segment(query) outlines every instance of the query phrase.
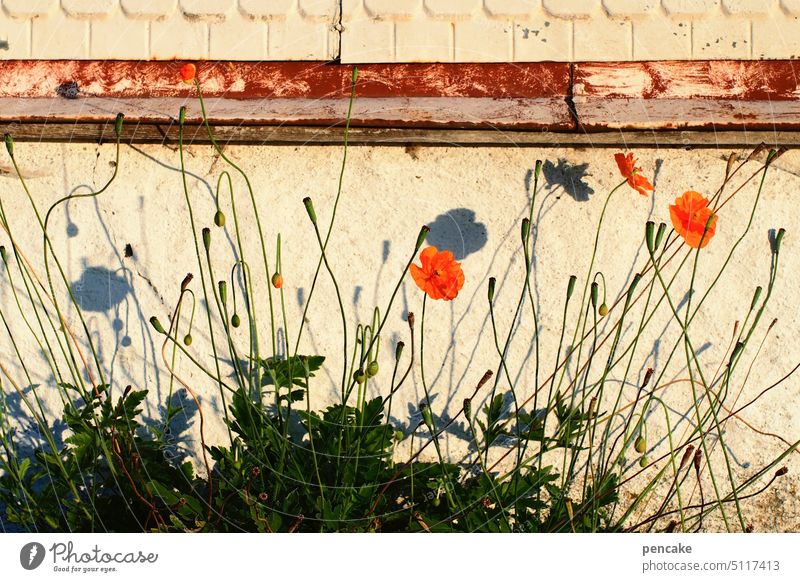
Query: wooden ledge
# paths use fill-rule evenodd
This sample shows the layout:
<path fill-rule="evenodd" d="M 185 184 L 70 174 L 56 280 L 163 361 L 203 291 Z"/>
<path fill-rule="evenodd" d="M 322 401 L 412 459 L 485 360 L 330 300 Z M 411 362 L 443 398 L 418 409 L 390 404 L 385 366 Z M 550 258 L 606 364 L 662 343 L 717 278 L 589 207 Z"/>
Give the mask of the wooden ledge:
<path fill-rule="evenodd" d="M 360 66 L 352 117 L 353 143 L 437 143 L 503 145 L 597 145 L 627 143 L 658 145 L 751 145 L 765 139 L 771 143 L 795 143 L 794 131 L 800 131 L 800 88 L 795 61 L 694 61 L 688 62 L 597 63 L 403 64 Z M 21 140 L 72 141 L 97 141 L 113 139 L 113 128 L 108 125 L 119 111 L 126 115 L 125 140 L 137 142 L 175 141 L 175 121 L 180 107 L 187 106 L 187 125 L 197 125 L 202 117 L 193 87 L 180 82 L 178 72 L 182 63 L 169 61 L 1 61 L 0 66 L 0 128 Z M 341 143 L 341 123 L 347 114 L 353 66 L 312 62 L 259 63 L 217 62 L 197 65 L 209 116 L 221 141 L 236 143 Z M 187 130 L 187 141 L 207 141 L 204 131 L 197 127 Z"/>

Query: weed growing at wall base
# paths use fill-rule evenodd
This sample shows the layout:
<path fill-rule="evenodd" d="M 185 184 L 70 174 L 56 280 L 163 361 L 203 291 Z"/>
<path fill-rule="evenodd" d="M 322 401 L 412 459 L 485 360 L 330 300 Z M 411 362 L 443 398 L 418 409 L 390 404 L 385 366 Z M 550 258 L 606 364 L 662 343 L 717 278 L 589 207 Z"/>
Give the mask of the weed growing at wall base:
<path fill-rule="evenodd" d="M 614 156 L 623 180 L 606 195 L 586 271 L 545 292 L 561 298 L 560 327 L 545 332 L 532 290 L 541 163 L 532 168 L 533 196 L 519 227 L 518 252 L 525 266 L 512 303 L 498 297 L 496 278 L 470 282 L 451 252 L 426 245 L 428 226 L 408 234 L 407 260 L 383 306 L 375 306 L 368 321 L 352 321 L 345 310 L 329 243 L 336 229 L 357 73 L 353 74 L 340 177 L 334 201 L 322 222 L 310 197 L 299 211 L 318 257 L 300 320 L 287 318 L 280 234 L 266 231 L 249 177 L 214 139 L 196 66 L 186 65 L 179 76 L 195 90 L 202 113 L 200 121 L 224 167 L 218 175 L 214 217 L 197 216 L 189 192 L 184 156 L 185 108 L 178 113 L 180 182 L 188 211 L 187 240 L 197 259 L 192 273 L 177 281 L 171 313 L 153 314 L 149 321 L 170 381 L 162 422 L 145 424 L 141 418 L 147 391 L 112 383 L 48 231 L 50 217 L 70 201 L 101 196 L 117 178 L 124 118 L 115 119 L 116 163 L 107 184 L 93 192 L 66 196 L 42 213 L 18 166 L 11 135 L 5 147 L 42 232 L 41 273 L 15 235 L 22 228 L 0 203 L 0 224 L 8 244 L 2 247 L 3 281 L 15 303 L 0 313 L 11 349 L 0 363 L 0 493 L 4 521 L 32 531 L 337 532 L 562 532 L 701 531 L 712 514 L 728 532 L 752 530 L 742 502 L 764 492 L 789 470 L 783 465 L 799 444 L 788 442 L 782 452 L 743 476 L 732 469 L 725 425 L 778 385 L 764 386 L 753 400 L 741 404 L 731 388 L 734 380 L 747 382 L 760 337 L 775 326 L 762 322 L 776 281 L 785 231 L 778 230 L 770 247 L 769 283 L 742 300 L 746 316 L 736 330 L 725 360 L 716 370 L 698 356 L 698 341 L 692 325 L 750 229 L 770 167 L 784 151 L 758 148 L 740 164 L 731 157 L 722 186 L 708 196 L 689 190 L 669 208 L 673 228 L 651 222 L 641 225 L 646 254 L 632 266 L 633 277 L 620 292 L 609 289 L 595 263 L 607 212 L 649 200 L 653 187 L 631 153 Z M 461 407 L 450 418 L 439 412 L 426 375 L 426 355 L 439 348 L 428 339 L 444 302 L 457 302 L 464 285 L 485 285 L 495 369 L 471 371 Z M 312 354 L 303 338 L 318 283 L 330 281 L 339 311 L 327 314 L 323 325 L 339 327 L 341 344 L 337 353 Z M 194 368 L 218 393 L 229 437 L 225 443 L 205 442 L 206 410 L 194 385 L 178 375 L 178 363 Z M 172 399 L 174 387 L 183 388 L 198 410 L 200 443 L 198 464 L 176 452 L 172 427 L 183 408 Z M 640 341 L 660 313 L 678 333 L 667 358 L 638 379 Z M 391 370 L 378 365 L 387 322 L 401 318 L 398 295 L 406 279 L 415 282 L 422 311 L 407 314 L 406 335 L 394 343 Z M 672 360 L 684 362 L 692 422 L 682 431 L 673 428 L 664 372 Z M 702 292 L 696 279 L 717 231 L 741 230 L 720 270 Z M 748 224 L 736 225 L 723 214 L 726 204 L 753 180 L 759 181 Z M 424 394 L 404 430 L 392 402 L 416 372 Z M 43 389 L 59 390 L 63 406 L 60 417 L 69 432 L 62 445 L 54 438 L 53 421 L 38 395 Z M 28 334 L 42 350 L 49 386 L 34 384 L 33 361 L 18 348 L 21 338 L 14 333 Z M 535 367 L 526 392 L 510 356 L 514 349 L 531 349 Z M 334 382 L 339 401 L 320 411 L 310 408 L 310 391 Z M 32 454 L 24 454 L 17 440 L 21 420 L 35 425 L 41 440 Z M 454 460 L 445 446 L 456 428 L 471 445 L 466 459 Z M 556 356 L 546 362 L 540 348 L 542 333 L 556 333 Z M 233 244 L 225 260 L 211 251 L 226 232 Z M 24 406 L 24 420 L 7 406 L 11 394 Z M 512 322 L 503 330 L 496 309 L 512 310 Z M 642 196 L 622 198 L 616 193 L 627 185 Z M 24 321 L 24 332 L 11 332 L 10 317 Z M 246 192 L 235 193 L 233 175 L 242 179 Z M 256 257 L 249 254 L 243 240 L 258 244 Z M 374 396 L 378 376 L 389 386 Z M 618 387 L 635 383 L 634 396 Z M 245 217 L 255 226 L 244 230 Z"/>

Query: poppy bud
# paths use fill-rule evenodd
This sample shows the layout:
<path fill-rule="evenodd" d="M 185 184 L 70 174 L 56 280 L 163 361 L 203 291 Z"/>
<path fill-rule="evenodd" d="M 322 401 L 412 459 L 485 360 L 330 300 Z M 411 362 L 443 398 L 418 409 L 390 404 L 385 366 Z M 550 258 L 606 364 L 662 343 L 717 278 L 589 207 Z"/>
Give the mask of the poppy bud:
<path fill-rule="evenodd" d="M 400 361 L 399 360 L 402 355 L 405 346 L 404 342 L 400 341 L 397 344 L 396 348 L 395 353 L 396 360 Z"/>
<path fill-rule="evenodd" d="M 211 237 L 210 228 L 206 227 L 202 229 L 202 237 L 205 250 L 208 252 L 211 242 Z"/>
<path fill-rule="evenodd" d="M 180 126 L 183 126 L 185 122 L 186 112 L 186 107 L 182 106 L 179 111 L 179 116 L 178 121 Z"/>
<path fill-rule="evenodd" d="M 432 425 L 433 427 L 431 412 L 429 406 L 425 403 L 420 403 L 420 411 L 424 421 L 427 428 L 432 431 Z"/>
<path fill-rule="evenodd" d="M 402 441 L 404 437 L 404 433 L 400 430 L 396 430 L 393 435 L 394 439 L 398 442 Z"/>
<path fill-rule="evenodd" d="M 373 361 L 368 364 L 366 372 L 368 377 L 371 378 L 377 375 L 379 371 L 379 365 L 377 361 Z"/>
<path fill-rule="evenodd" d="M 426 239 L 430 231 L 430 229 L 427 225 L 423 225 L 421 228 L 416 242 L 415 251 L 419 250 Z"/>
<path fill-rule="evenodd" d="M 218 283 L 218 287 L 220 298 L 221 303 L 224 305 L 227 301 L 227 282 L 221 279 Z"/>
<path fill-rule="evenodd" d="M 593 309 L 596 309 L 598 299 L 599 289 L 599 285 L 594 281 L 591 285 L 590 298 Z"/>
<path fill-rule="evenodd" d="M 530 233 L 530 221 L 527 217 L 522 220 L 521 227 L 521 237 L 523 244 L 528 240 Z"/>
<path fill-rule="evenodd" d="M 577 281 L 577 277 L 575 275 L 571 275 L 569 279 L 567 290 L 567 299 L 568 301 L 571 297 L 574 291 L 575 285 Z"/>
<path fill-rule="evenodd" d="M 224 227 L 225 225 L 225 217 L 224 213 L 220 210 L 217 210 L 214 216 L 214 222 L 216 226 L 220 227 Z"/>
<path fill-rule="evenodd" d="M 755 307 L 761 295 L 762 291 L 762 287 L 758 286 L 755 290 L 750 309 L 753 310 Z"/>
<path fill-rule="evenodd" d="M 315 211 L 313 205 L 313 203 L 310 197 L 304 197 L 303 201 L 308 215 L 313 224 L 317 224 L 317 219 Z"/>
<path fill-rule="evenodd" d="M 465 416 L 468 421 L 471 421 L 472 415 L 471 403 L 471 399 L 467 398 L 466 397 L 463 401 L 463 411 Z"/>
<path fill-rule="evenodd" d="M 114 127 L 116 137 L 120 138 L 123 125 L 124 117 L 124 113 L 118 113 L 115 120 L 115 129 Z"/>
<path fill-rule="evenodd" d="M 13 138 L 10 134 L 6 133 L 5 136 L 5 140 L 6 148 L 9 154 L 12 159 L 14 156 L 14 143 Z"/>
<path fill-rule="evenodd" d="M 180 287 L 182 292 L 186 290 L 193 279 L 193 275 L 192 273 L 188 273 L 183 279 Z"/>
<path fill-rule="evenodd" d="M 641 386 L 642 389 L 646 387 L 650 382 L 654 373 L 654 372 L 653 368 L 648 368 L 645 374 L 645 376 Z"/>
<path fill-rule="evenodd" d="M 537 160 L 535 164 L 534 173 L 534 177 L 538 179 L 539 175 L 540 176 L 543 164 L 541 160 Z"/>
<path fill-rule="evenodd" d="M 236 313 L 234 313 L 231 318 L 231 324 L 234 328 L 238 328 L 240 326 L 241 322 L 239 315 Z"/>
<path fill-rule="evenodd" d="M 650 253 L 654 253 L 655 247 L 654 234 L 655 226 L 653 221 L 647 221 L 646 226 L 646 241 L 647 247 Z"/>
<path fill-rule="evenodd" d="M 777 254 L 780 250 L 781 243 L 786 233 L 785 229 L 782 228 L 778 230 L 778 231 L 775 238 L 775 253 Z"/>
<path fill-rule="evenodd" d="M 162 325 L 156 316 L 152 316 L 149 321 L 155 330 L 159 333 L 164 334 L 166 333 Z"/>
<path fill-rule="evenodd" d="M 685 466 L 689 459 L 691 457 L 694 450 L 694 446 L 692 445 L 688 445 L 681 460 L 679 467 L 681 469 Z"/>
<path fill-rule="evenodd" d="M 596 405 L 597 403 L 597 397 L 593 396 L 590 401 L 588 406 L 587 413 L 587 418 L 592 418 L 594 414 Z"/>
<path fill-rule="evenodd" d="M 643 455 L 640 459 L 639 464 L 641 468 L 645 468 L 649 465 L 649 461 L 647 457 Z"/>
<path fill-rule="evenodd" d="M 609 309 L 605 302 L 600 305 L 598 312 L 601 317 L 605 317 L 608 313 Z"/>
<path fill-rule="evenodd" d="M 640 434 L 635 440 L 634 447 L 637 453 L 644 453 L 646 449 L 646 441 Z"/>
<path fill-rule="evenodd" d="M 183 341 L 186 346 L 190 346 L 192 343 L 193 339 L 191 334 L 189 333 L 188 332 L 185 336 Z"/>
<path fill-rule="evenodd" d="M 490 277 L 488 284 L 488 299 L 489 303 L 492 303 L 494 298 L 495 292 L 496 280 L 494 277 Z"/>
<path fill-rule="evenodd" d="M 638 273 L 636 273 L 633 278 L 630 285 L 628 292 L 629 296 L 633 294 L 636 288 L 642 277 L 642 275 Z"/>
<path fill-rule="evenodd" d="M 271 283 L 276 289 L 280 289 L 283 285 L 283 278 L 281 274 L 277 272 L 275 273 L 274 273 L 271 279 Z"/>
<path fill-rule="evenodd" d="M 655 248 L 659 248 L 663 239 L 663 237 L 666 231 L 666 223 L 661 222 L 658 228 L 655 239 Z"/>
<path fill-rule="evenodd" d="M 776 471 L 775 475 L 776 477 L 780 477 L 786 475 L 788 472 L 788 467 L 784 466 L 782 467 Z"/>
<path fill-rule="evenodd" d="M 366 379 L 366 375 L 363 369 L 359 368 L 354 374 L 354 380 L 360 385 L 364 383 Z"/>

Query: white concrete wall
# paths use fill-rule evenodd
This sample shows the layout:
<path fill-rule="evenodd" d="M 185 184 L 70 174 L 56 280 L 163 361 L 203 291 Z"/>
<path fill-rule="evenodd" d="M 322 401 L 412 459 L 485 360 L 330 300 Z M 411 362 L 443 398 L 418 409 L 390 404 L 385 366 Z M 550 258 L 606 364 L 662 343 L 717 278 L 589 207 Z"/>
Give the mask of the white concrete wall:
<path fill-rule="evenodd" d="M 340 57 L 343 62 L 396 62 L 419 61 L 466 62 L 695 59 L 788 59 L 800 54 L 800 3 L 793 0 L 150 0 L 3 0 L 0 12 L 0 58 L 139 59 L 286 60 L 326 60 Z"/>
<path fill-rule="evenodd" d="M 451 247 L 462 259 L 467 282 L 455 302 L 429 302 L 426 326 L 426 370 L 434 395 L 434 413 L 449 419 L 486 370 L 497 368 L 485 296 L 488 277 L 498 277 L 497 312 L 502 337 L 506 332 L 521 282 L 522 266 L 518 232 L 529 196 L 527 181 L 535 158 L 550 160 L 537 204 L 535 290 L 542 318 L 542 367 L 552 369 L 565 286 L 569 275 L 585 276 L 598 217 L 607 191 L 620 180 L 610 150 L 357 147 L 352 149 L 329 258 L 339 278 L 350 325 L 370 320 L 374 304 L 383 307 L 424 223 L 434 227 L 429 242 Z M 53 215 L 51 230 L 68 278 L 81 301 L 106 370 L 118 393 L 128 384 L 152 391 L 146 414 L 159 419 L 168 386 L 159 339 L 146 322 L 152 314 L 167 322 L 186 272 L 195 273 L 194 290 L 201 294 L 188 215 L 181 187 L 177 152 L 163 146 L 124 147 L 117 182 L 99 198 L 72 201 Z M 797 192 L 800 185 L 800 155 L 790 151 L 771 172 L 751 230 L 692 329 L 692 338 L 711 372 L 725 359 L 735 321 L 744 319 L 755 285 L 767 285 L 770 257 L 768 229 L 787 228 L 778 282 L 755 345 L 773 318 L 779 319 L 746 383 L 743 368 L 733 382 L 742 404 L 800 362 L 798 301 L 800 297 Z M 232 147 L 227 150 L 251 174 L 272 254 L 278 231 L 283 238 L 283 268 L 290 337 L 294 338 L 318 255 L 301 199 L 311 194 L 322 224 L 329 220 L 342 151 L 334 147 Z M 607 276 L 609 300 L 619 296 L 645 260 L 644 223 L 648 218 L 669 222 L 668 203 L 690 187 L 708 195 L 722 182 L 728 151 L 638 150 L 645 173 L 655 178 L 656 192 L 647 199 L 626 188 L 618 192 L 602 234 L 596 268 Z M 19 144 L 16 153 L 40 210 L 67 193 L 102 185 L 112 170 L 113 146 Z M 742 415 L 726 425 L 728 443 L 739 477 L 751 473 L 784 446 L 782 442 L 753 430 L 780 434 L 793 443 L 800 435 L 800 378 L 794 376 Z M 324 275 L 313 304 L 301 352 L 328 355 L 328 369 L 312 384 L 311 405 L 321 407 L 333 401 L 340 372 L 340 327 L 332 285 Z M 212 226 L 214 259 L 219 274 L 231 269 L 232 216 L 228 197 L 221 202 L 229 220 L 226 231 L 213 227 L 212 187 L 225 164 L 208 147 L 195 146 L 186 153 L 197 226 Z M 702 256 L 697 285 L 703 291 L 746 224 L 756 187 L 750 184 L 721 212 L 716 236 Z M 35 264 L 41 253 L 42 239 L 22 190 L 4 161 L 0 178 L 0 197 L 20 245 Z M 760 513 L 760 529 L 799 529 L 796 460 L 788 458 L 791 473 L 762 500 L 745 506 Z M 36 346 L 24 328 L 3 269 L 0 301 L 49 411 L 57 415 L 61 403 Z M 420 321 L 422 297 L 410 278 L 404 285 L 385 329 L 380 373 L 370 391 L 386 394 L 394 341 L 408 338 L 404 314 L 412 310 Z M 629 381 L 636 383 L 649 365 L 662 372 L 666 355 L 679 335 L 663 307 L 637 350 Z M 211 443 L 226 439 L 217 388 L 180 357 L 179 372 L 200 395 Z M 690 391 L 680 350 L 658 390 L 673 406 L 673 431 L 684 431 Z M 533 391 L 532 324 L 529 314 L 524 317 L 510 361 L 524 397 Z M 392 412 L 396 423 L 406 428 L 420 421 L 413 414 L 422 394 L 419 370 L 400 392 Z M 192 352 L 206 363 L 212 362 L 202 311 L 197 311 Z M 27 385 L 6 334 L 1 334 L 0 357 L 21 386 Z M 184 447 L 197 451 L 197 418 L 189 413 Z M 654 416 L 649 423 L 650 442 L 664 442 L 664 424 Z M 456 434 L 449 436 L 447 451 L 458 458 L 467 444 Z M 259 246 L 249 219 L 244 241 L 251 258 Z M 236 178 L 237 205 L 243 214 L 248 204 L 242 181 Z M 265 323 L 265 281 L 258 280 L 261 321 Z M 242 347 L 246 340 L 244 325 L 237 334 Z M 133 258 L 124 257 L 125 244 L 132 245 Z M 5 381 L 2 389 L 19 405 Z M 747 361 L 756 355 L 753 346 L 746 353 Z"/>

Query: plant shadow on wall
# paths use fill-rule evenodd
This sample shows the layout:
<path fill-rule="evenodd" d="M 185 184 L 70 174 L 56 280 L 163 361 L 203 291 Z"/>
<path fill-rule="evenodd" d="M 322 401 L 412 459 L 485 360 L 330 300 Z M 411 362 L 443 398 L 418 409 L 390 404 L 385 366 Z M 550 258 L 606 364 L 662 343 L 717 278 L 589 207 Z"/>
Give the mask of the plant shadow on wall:
<path fill-rule="evenodd" d="M 280 236 L 263 228 L 249 177 L 215 141 L 194 65 L 186 65 L 180 72 L 197 93 L 202 125 L 225 168 L 217 175 L 214 217 L 198 216 L 189 194 L 184 156 L 185 108 L 178 115 L 180 173 L 196 269 L 175 284 L 170 311 L 149 318 L 169 380 L 163 418 L 156 423 L 141 422 L 146 389 L 109 380 L 76 294 L 63 301 L 57 290 L 71 289 L 42 214 L 17 166 L 12 136 L 6 136 L 6 148 L 27 198 L 40 219 L 44 272 L 36 269 L 14 234 L 19 227 L 0 202 L 0 221 L 7 243 L 0 249 L 10 289 L 21 289 L 13 314 L 26 320 L 24 332 L 6 331 L 13 368 L 0 362 L 0 500 L 5 506 L 4 521 L 32 531 L 381 531 L 593 532 L 702 530 L 713 515 L 727 531 L 751 531 L 744 501 L 764 492 L 789 470 L 784 464 L 799 444 L 784 439 L 785 447 L 757 467 L 737 472 L 726 444 L 726 425 L 792 374 L 769 386 L 747 375 L 760 343 L 776 324 L 764 320 L 778 274 L 784 231 L 780 228 L 764 254 L 766 280 L 741 301 L 744 317 L 720 366 L 712 366 L 698 355 L 703 342 L 692 325 L 749 232 L 771 164 L 784 152 L 758 148 L 742 163 L 731 158 L 721 187 L 707 196 L 688 190 L 669 207 L 670 224 L 643 224 L 644 251 L 620 294 L 607 288 L 597 258 L 606 212 L 645 202 L 654 188 L 631 154 L 615 156 L 622 181 L 606 195 L 587 265 L 557 288 L 541 290 L 560 297 L 557 353 L 547 362 L 540 354 L 540 314 L 531 283 L 540 203 L 535 197 L 545 164 L 535 163 L 530 198 L 516 236 L 525 272 L 501 295 L 495 278 L 472 283 L 484 298 L 494 370 L 471 370 L 446 391 L 467 393 L 453 417 L 444 416 L 432 382 L 437 346 L 429 335 L 452 303 L 463 299 L 466 279 L 461 262 L 483 244 L 479 235 L 465 236 L 462 248 L 442 249 L 454 237 L 422 227 L 407 244 L 405 265 L 388 297 L 357 322 L 348 316 L 328 241 L 342 219 L 335 214 L 342 194 L 341 178 L 327 222 L 320 221 L 311 198 L 304 199 L 306 226 L 320 256 L 302 299 L 304 314 L 290 327 L 286 312 Z M 307 315 L 322 279 L 332 285 L 338 309 L 321 324 L 340 331 L 340 348 L 328 354 L 307 353 Z M 38 341 L 56 390 L 62 394 L 63 443 L 53 437 L 53 417 L 44 410 L 17 332 Z M 206 414 L 194 383 L 177 373 L 177 363 L 194 368 L 218 392 L 228 432 L 227 443 L 205 442 Z M 637 349 L 658 316 L 666 316 L 676 334 L 661 362 L 636 379 Z M 180 392 L 194 405 L 201 446 L 197 465 L 177 452 L 175 439 L 186 404 L 174 396 Z M 727 250 L 720 270 L 703 290 L 696 279 L 719 229 L 739 230 L 739 239 Z M 689 395 L 691 424 L 674 425 L 672 379 L 664 377 L 671 359 L 683 364 L 683 395 Z M 383 338 L 386 322 L 400 317 L 398 296 L 406 278 L 417 292 L 404 336 L 391 343 Z M 725 205 L 753 180 L 758 184 L 746 225 L 726 219 Z M 422 395 L 403 425 L 393 419 L 393 402 L 414 374 Z M 324 371 L 334 379 L 338 400 L 323 410 L 312 410 L 309 397 Z M 473 444 L 468 457 L 456 463 L 447 455 L 447 440 L 452 428 Z M 524 383 L 510 356 L 517 344 L 533 353 L 534 375 Z M 19 447 L 19 423 L 34 423 L 41 437 L 32 457 Z M 100 196 L 115 179 L 124 120 L 120 114 L 115 121 L 117 165 L 107 185 L 89 195 Z M 756 384 L 752 401 L 740 401 L 731 386 L 743 380 Z M 343 171 L 357 74 L 354 69 L 345 133 Z M 234 246 L 224 259 L 210 251 L 225 236 Z M 495 316 L 497 308 L 509 309 L 514 316 L 504 329 Z M 478 228 L 468 209 L 454 211 L 470 228 Z M 245 234 L 258 245 L 255 254 L 241 243 Z M 244 180 L 244 191 L 235 191 L 233 174 Z M 68 308 L 78 315 L 74 324 L 62 316 Z M 206 341 L 194 343 L 192 330 L 201 330 Z M 244 217 L 255 225 L 243 232 Z"/>

